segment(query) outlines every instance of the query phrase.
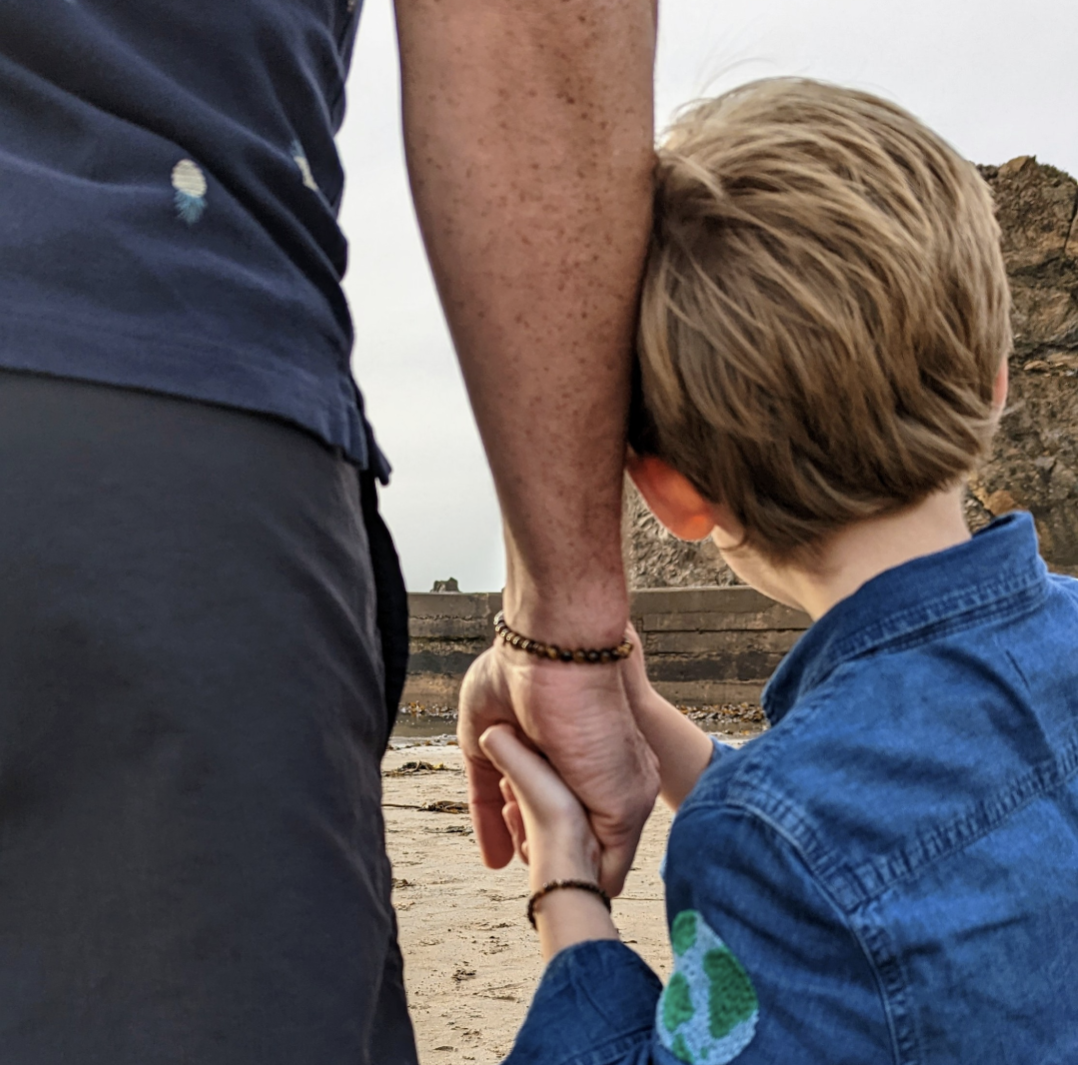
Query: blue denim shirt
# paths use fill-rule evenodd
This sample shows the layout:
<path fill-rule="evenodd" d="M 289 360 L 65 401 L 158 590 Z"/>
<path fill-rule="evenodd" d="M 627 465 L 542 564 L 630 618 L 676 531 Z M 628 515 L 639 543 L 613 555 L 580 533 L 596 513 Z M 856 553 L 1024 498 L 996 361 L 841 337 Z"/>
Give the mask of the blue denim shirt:
<path fill-rule="evenodd" d="M 666 990 L 638 956 L 619 942 L 591 942 L 566 949 L 550 962 L 508 1063 L 515 1065 L 677 1065 L 840 1063 L 1073 1065 L 1078 1059 L 1078 581 L 1049 575 L 1039 557 L 1031 518 L 1019 513 L 998 521 L 964 545 L 904 565 L 876 577 L 814 624 L 778 669 L 763 698 L 774 729 L 739 751 L 720 750 L 673 822 L 666 863 L 667 908 L 676 967 Z"/>

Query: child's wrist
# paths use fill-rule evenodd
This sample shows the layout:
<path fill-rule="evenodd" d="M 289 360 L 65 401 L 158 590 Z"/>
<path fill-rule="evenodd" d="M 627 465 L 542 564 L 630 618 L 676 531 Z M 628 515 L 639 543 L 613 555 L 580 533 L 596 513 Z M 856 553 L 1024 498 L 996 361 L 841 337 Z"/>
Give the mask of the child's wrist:
<path fill-rule="evenodd" d="M 532 893 L 538 892 L 552 882 L 567 880 L 578 880 L 598 883 L 599 871 L 595 862 L 589 860 L 584 856 L 568 856 L 561 854 L 555 858 L 538 862 L 532 861 L 529 866 L 529 884 Z"/>
<path fill-rule="evenodd" d="M 604 939 L 619 939 L 619 933 L 601 897 L 588 891 L 566 888 L 546 895 L 535 904 L 534 914 L 543 957 L 548 960 L 562 950 L 582 942 Z"/>

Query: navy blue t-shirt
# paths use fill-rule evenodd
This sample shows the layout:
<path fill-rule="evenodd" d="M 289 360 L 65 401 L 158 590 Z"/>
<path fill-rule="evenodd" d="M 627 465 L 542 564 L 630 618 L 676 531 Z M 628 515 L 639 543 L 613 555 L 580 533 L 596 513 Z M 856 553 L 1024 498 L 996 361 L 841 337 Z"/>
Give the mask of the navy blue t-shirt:
<path fill-rule="evenodd" d="M 344 181 L 333 138 L 343 118 L 345 78 L 358 20 L 358 0 L 0 0 L 0 366 L 152 390 L 281 416 L 311 430 L 364 466 L 385 470 L 368 431 L 350 369 L 352 326 L 341 283 L 348 251 L 336 219 Z"/>

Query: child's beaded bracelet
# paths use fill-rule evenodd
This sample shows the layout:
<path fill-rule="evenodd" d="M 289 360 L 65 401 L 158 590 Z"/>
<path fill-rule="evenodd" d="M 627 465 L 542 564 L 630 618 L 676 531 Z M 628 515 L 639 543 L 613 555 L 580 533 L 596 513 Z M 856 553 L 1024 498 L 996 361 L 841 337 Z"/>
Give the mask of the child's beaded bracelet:
<path fill-rule="evenodd" d="M 613 911 L 610 897 L 598 884 L 589 881 L 573 879 L 565 879 L 550 882 L 546 884 L 529 898 L 527 906 L 527 917 L 533 928 L 536 928 L 535 909 L 538 902 L 552 892 L 565 889 L 575 889 L 585 891 L 595 895 L 600 898 L 609 913 Z"/>

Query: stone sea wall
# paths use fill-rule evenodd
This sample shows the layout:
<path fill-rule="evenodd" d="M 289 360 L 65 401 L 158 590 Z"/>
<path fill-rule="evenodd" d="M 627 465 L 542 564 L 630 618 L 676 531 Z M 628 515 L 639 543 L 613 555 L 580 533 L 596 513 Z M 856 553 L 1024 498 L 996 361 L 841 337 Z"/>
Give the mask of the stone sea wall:
<path fill-rule="evenodd" d="M 652 681 L 663 696 L 678 704 L 693 707 L 756 702 L 768 678 L 809 622 L 803 614 L 779 605 L 747 587 L 644 590 L 633 594 L 631 616 L 642 640 Z M 428 707 L 455 707 L 462 677 L 468 666 L 491 643 L 494 615 L 501 607 L 500 594 L 427 593 L 410 595 L 412 654 L 403 701 Z"/>

